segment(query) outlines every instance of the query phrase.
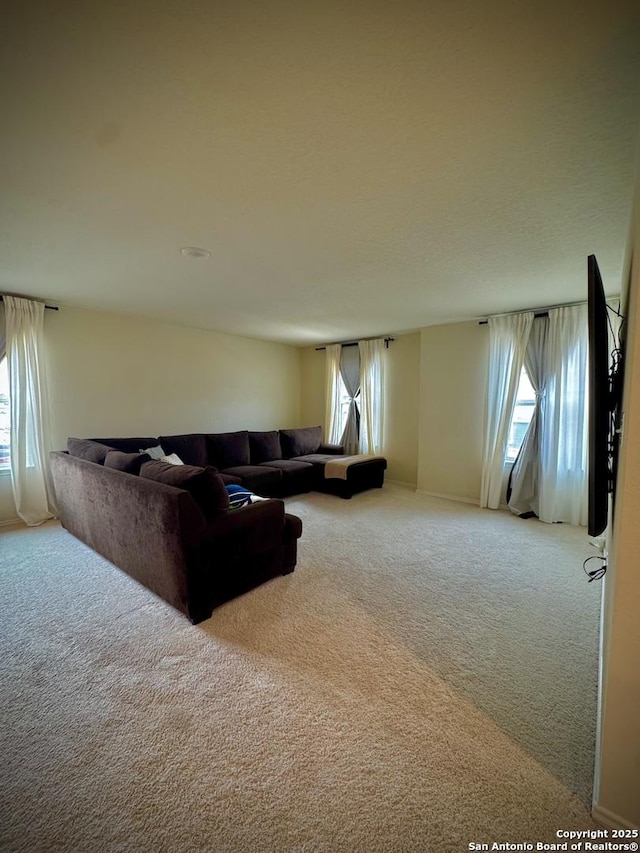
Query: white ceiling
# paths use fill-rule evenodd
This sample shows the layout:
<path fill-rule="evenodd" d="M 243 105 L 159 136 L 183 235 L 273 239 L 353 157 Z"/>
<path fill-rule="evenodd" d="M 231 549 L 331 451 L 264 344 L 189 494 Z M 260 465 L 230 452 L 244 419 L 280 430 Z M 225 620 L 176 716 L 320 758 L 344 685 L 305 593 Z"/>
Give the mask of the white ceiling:
<path fill-rule="evenodd" d="M 0 290 L 45 298 L 57 303 L 143 315 L 194 326 L 301 344 L 389 333 L 494 313 L 585 299 L 587 253 L 597 253 L 608 293 L 619 292 L 630 213 L 640 91 L 640 4 L 635 0 L 543 0 L 539 2 L 456 0 L 100 0 L 15 2 L 3 14 L 0 68 L 2 201 Z M 208 261 L 183 258 L 179 248 L 201 246 L 213 253 Z"/>

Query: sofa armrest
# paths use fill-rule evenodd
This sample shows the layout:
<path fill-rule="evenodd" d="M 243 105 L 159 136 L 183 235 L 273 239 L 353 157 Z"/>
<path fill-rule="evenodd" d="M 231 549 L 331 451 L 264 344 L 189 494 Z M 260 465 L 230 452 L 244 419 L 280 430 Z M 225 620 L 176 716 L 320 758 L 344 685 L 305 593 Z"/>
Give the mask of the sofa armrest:
<path fill-rule="evenodd" d="M 294 541 L 300 538 L 302 534 L 302 522 L 300 518 L 294 515 L 285 512 L 285 528 L 284 533 L 285 543 Z"/>
<path fill-rule="evenodd" d="M 316 453 L 323 454 L 344 455 L 344 446 L 340 445 L 326 443 L 322 443 L 319 447 Z"/>
<path fill-rule="evenodd" d="M 237 551 L 247 554 L 259 554 L 281 546 L 283 541 L 285 521 L 284 502 L 271 499 L 246 506 L 239 509 L 225 511 L 212 520 L 208 526 L 207 536 L 210 546 Z"/>

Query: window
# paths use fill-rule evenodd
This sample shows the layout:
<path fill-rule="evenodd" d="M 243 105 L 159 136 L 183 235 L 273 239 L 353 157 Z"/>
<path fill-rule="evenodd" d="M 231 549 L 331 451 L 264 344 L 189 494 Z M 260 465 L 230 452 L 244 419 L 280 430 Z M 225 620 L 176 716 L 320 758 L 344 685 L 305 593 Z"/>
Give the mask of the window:
<path fill-rule="evenodd" d="M 508 442 L 505 461 L 510 463 L 514 462 L 522 445 L 532 417 L 535 405 L 535 393 L 524 366 L 521 372 L 512 421 L 510 425 Z"/>
<path fill-rule="evenodd" d="M 0 360 L 0 470 L 9 467 L 10 459 L 10 421 L 9 398 L 9 385 L 7 359 L 5 357 Z"/>
<path fill-rule="evenodd" d="M 358 346 L 335 344 L 326 346 L 327 408 L 327 433 L 329 442 L 344 445 L 346 455 L 361 453 L 366 454 L 381 454 L 382 438 L 383 386 L 383 371 L 384 339 L 366 339 L 358 342 Z M 351 409 L 350 391 L 354 396 L 355 406 Z M 350 408 L 354 418 L 348 420 Z"/>

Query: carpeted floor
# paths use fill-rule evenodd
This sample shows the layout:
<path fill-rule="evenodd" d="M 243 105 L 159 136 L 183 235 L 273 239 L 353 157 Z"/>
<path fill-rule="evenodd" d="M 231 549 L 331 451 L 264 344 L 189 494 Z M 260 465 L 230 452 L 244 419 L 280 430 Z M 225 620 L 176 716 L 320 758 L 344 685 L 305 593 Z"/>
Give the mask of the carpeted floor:
<path fill-rule="evenodd" d="M 554 841 L 557 828 L 593 828 L 586 804 L 592 778 L 599 587 L 585 582 L 580 563 L 589 554 L 585 532 L 563 525 L 549 526 L 415 494 L 389 485 L 346 501 L 315 493 L 286 502 L 305 522 L 296 573 L 277 579 L 214 612 L 213 618 L 196 627 L 53 523 L 35 530 L 17 529 L 0 532 L 2 789 L 0 848 L 4 851 L 214 851 L 224 853 L 291 851 L 434 853 L 468 850 L 471 841 Z"/>

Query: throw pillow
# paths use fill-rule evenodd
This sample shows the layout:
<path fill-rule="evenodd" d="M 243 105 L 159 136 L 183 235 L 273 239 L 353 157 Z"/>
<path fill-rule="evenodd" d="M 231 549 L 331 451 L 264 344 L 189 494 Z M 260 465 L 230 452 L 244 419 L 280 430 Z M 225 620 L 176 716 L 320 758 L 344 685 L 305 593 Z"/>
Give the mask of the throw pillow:
<path fill-rule="evenodd" d="M 235 484 L 229 484 L 225 487 L 229 497 L 229 507 L 231 510 L 240 508 L 259 501 L 268 500 L 267 498 L 256 495 L 243 487 Z"/>
<path fill-rule="evenodd" d="M 180 458 L 177 454 L 173 453 L 172 454 L 160 457 L 160 461 L 166 462 L 166 463 L 174 465 L 182 465 L 186 464 Z"/>
<path fill-rule="evenodd" d="M 107 453 L 113 449 L 107 445 L 88 439 L 81 439 L 69 437 L 67 443 L 67 447 L 69 455 L 99 464 L 104 464 Z"/>
<path fill-rule="evenodd" d="M 251 464 L 256 465 L 274 460 L 278 460 L 282 458 L 282 452 L 280 442 L 279 432 L 275 430 L 271 431 L 249 432 L 250 458 Z"/>
<path fill-rule="evenodd" d="M 156 446 L 145 448 L 140 448 L 138 452 L 147 454 L 152 460 L 156 460 L 161 459 L 165 456 L 165 452 L 160 444 Z"/>
<path fill-rule="evenodd" d="M 204 468 L 187 465 L 177 465 L 158 460 L 153 460 L 143 464 L 140 471 L 140 476 L 188 491 L 199 506 L 206 518 L 210 520 L 221 512 L 229 508 L 229 497 L 223 483 L 216 471 L 208 466 Z"/>
<path fill-rule="evenodd" d="M 250 464 L 250 452 L 248 431 L 236 431 L 238 432 L 210 434 L 206 436 L 208 451 L 208 461 L 219 470 Z"/>
<path fill-rule="evenodd" d="M 283 454 L 284 459 L 316 453 L 322 441 L 323 435 L 321 426 L 314 427 L 293 429 L 280 431 L 280 437 Z"/>
<path fill-rule="evenodd" d="M 116 450 L 110 450 L 106 455 L 104 463 L 105 467 L 114 469 L 136 475 L 140 474 L 140 469 L 143 464 L 150 461 L 150 457 L 145 453 L 128 453 Z"/>
<path fill-rule="evenodd" d="M 165 436 L 159 435 L 158 441 L 165 451 L 165 455 L 176 454 L 187 464 L 199 467 L 204 467 L 211 461 L 208 457 L 206 441 L 204 434 L 186 434 L 182 435 Z"/>

